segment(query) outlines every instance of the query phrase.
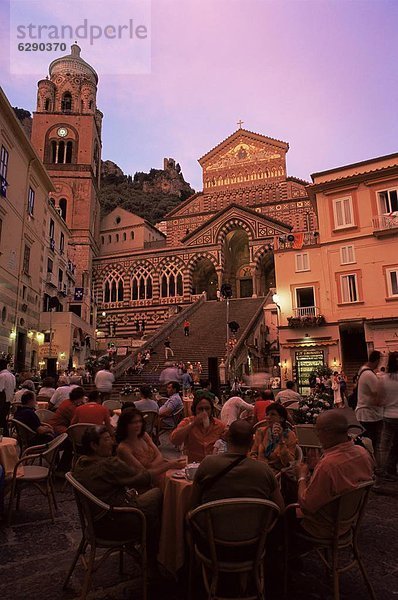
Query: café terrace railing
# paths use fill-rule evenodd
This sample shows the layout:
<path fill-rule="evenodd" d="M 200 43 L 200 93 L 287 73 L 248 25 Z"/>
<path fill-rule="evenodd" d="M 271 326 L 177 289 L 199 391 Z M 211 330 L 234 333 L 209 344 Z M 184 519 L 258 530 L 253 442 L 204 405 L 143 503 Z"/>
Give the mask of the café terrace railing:
<path fill-rule="evenodd" d="M 372 223 L 374 231 L 384 231 L 388 230 L 397 229 L 398 231 L 398 212 L 396 212 L 391 214 L 379 215 L 372 218 Z"/>

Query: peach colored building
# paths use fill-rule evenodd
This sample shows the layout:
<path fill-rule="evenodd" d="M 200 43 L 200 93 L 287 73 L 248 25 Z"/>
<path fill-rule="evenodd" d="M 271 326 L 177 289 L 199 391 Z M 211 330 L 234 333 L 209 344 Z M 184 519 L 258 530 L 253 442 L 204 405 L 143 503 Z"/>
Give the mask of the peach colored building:
<path fill-rule="evenodd" d="M 280 356 L 283 379 L 296 378 L 302 388 L 307 385 L 309 372 L 318 364 L 326 364 L 338 370 L 344 369 L 350 379 L 370 350 L 377 349 L 386 354 L 392 350 L 398 350 L 398 153 L 318 173 L 312 175 L 313 183 L 307 188 L 310 198 L 316 201 L 320 229 L 311 240 L 302 239 L 293 241 L 281 239 L 274 251 L 278 302 Z"/>

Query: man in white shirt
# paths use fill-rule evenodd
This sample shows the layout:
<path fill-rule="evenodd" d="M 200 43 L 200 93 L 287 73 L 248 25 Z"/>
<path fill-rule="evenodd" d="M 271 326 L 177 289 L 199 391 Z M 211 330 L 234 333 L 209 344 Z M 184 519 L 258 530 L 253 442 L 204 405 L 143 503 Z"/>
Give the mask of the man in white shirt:
<path fill-rule="evenodd" d="M 294 390 L 295 385 L 294 381 L 286 381 L 286 390 L 281 390 L 276 396 L 275 401 L 283 404 L 289 401 L 300 401 L 302 398 L 300 394 Z"/>
<path fill-rule="evenodd" d="M 247 411 L 252 414 L 254 410 L 254 405 L 248 403 L 238 396 L 233 396 L 225 402 L 223 406 L 221 411 L 220 418 L 223 423 L 228 426 L 235 421 L 239 419 L 240 416 L 243 411 Z"/>
<path fill-rule="evenodd" d="M 102 370 L 98 371 L 95 377 L 95 386 L 97 390 L 101 396 L 101 401 L 103 402 L 108 399 L 109 399 L 112 391 L 112 387 L 115 380 L 114 374 L 110 370 L 108 367 L 104 366 Z"/>
<path fill-rule="evenodd" d="M 78 386 L 74 384 L 69 384 L 68 378 L 65 376 L 60 376 L 58 382 L 58 386 L 49 401 L 48 408 L 51 410 L 56 410 L 64 400 L 69 399 L 69 395 L 72 390 Z"/>
<path fill-rule="evenodd" d="M 358 370 L 357 389 L 358 400 L 356 410 L 355 408 L 356 417 L 364 428 L 366 436 L 370 438 L 372 442 L 377 465 L 380 465 L 379 456 L 379 449 L 381 434 L 383 423 L 383 408 L 378 397 L 378 392 L 379 380 L 377 376 L 376 371 L 381 359 L 381 353 L 375 350 L 370 353 L 368 361 Z"/>
<path fill-rule="evenodd" d="M 0 359 L 0 426 L 3 430 L 4 435 L 8 437 L 8 431 L 7 418 L 10 406 L 14 395 L 16 384 L 15 376 L 7 369 L 7 361 L 4 359 Z"/>

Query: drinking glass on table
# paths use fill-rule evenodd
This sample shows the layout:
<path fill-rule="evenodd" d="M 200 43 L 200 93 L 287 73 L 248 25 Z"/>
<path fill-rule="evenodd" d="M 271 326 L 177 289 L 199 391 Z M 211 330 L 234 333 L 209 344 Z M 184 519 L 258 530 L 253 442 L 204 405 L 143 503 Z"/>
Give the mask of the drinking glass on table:
<path fill-rule="evenodd" d="M 3 428 L 0 428 L 0 442 L 2 442 L 3 438 Z"/>
<path fill-rule="evenodd" d="M 180 459 L 185 461 L 185 466 L 188 465 L 188 457 L 183 446 L 181 446 L 180 449 Z"/>

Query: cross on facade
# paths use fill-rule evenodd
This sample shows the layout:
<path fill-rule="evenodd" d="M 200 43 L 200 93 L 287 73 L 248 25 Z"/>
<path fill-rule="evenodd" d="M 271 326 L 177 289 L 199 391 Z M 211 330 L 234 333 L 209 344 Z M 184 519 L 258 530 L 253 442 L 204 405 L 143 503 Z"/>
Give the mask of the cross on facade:
<path fill-rule="evenodd" d="M 236 123 L 239 125 L 239 129 L 242 129 L 242 124 L 245 123 L 241 120 L 240 120 Z"/>

